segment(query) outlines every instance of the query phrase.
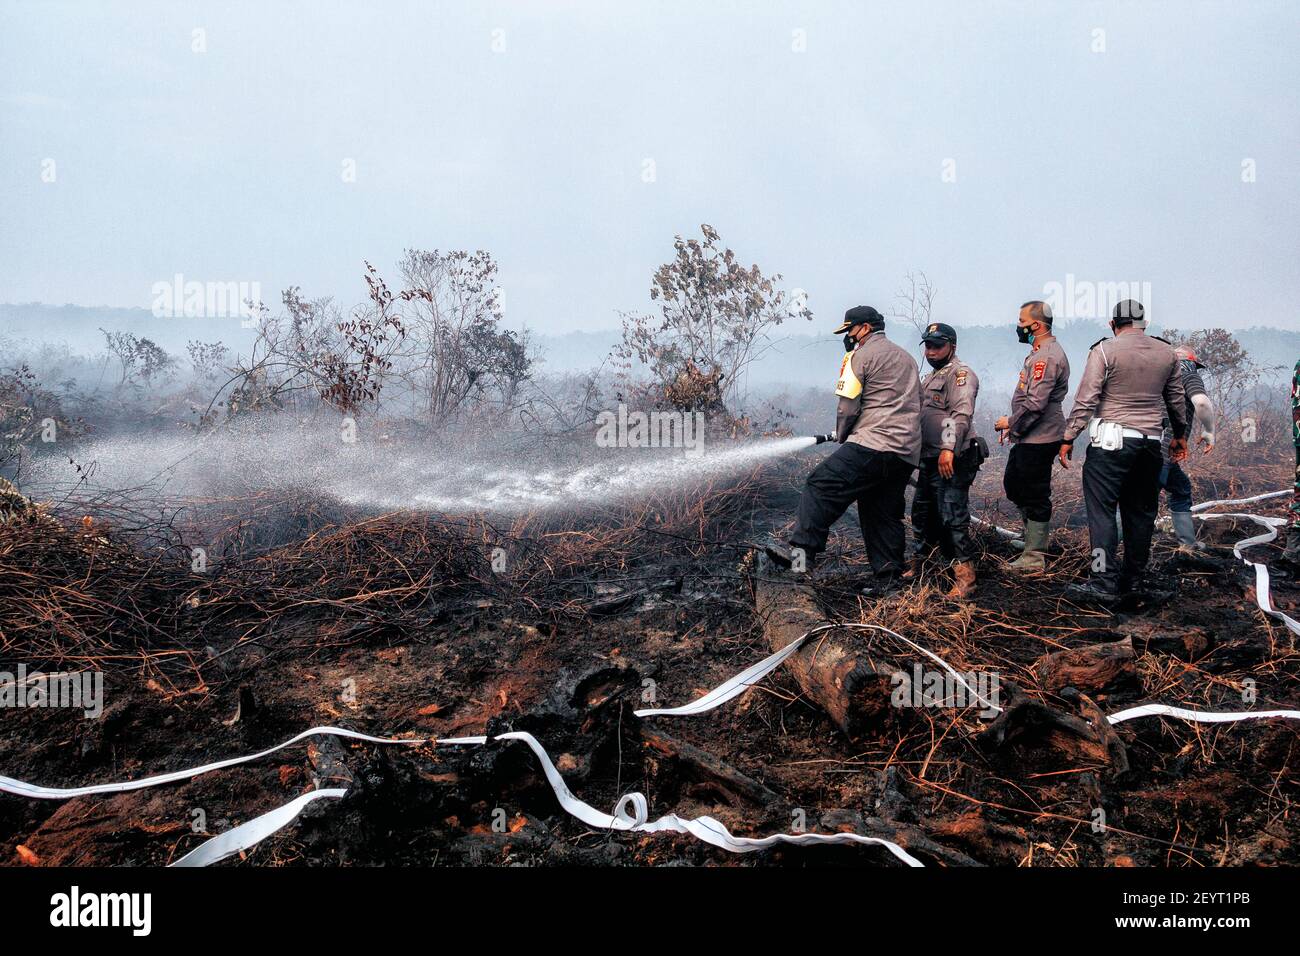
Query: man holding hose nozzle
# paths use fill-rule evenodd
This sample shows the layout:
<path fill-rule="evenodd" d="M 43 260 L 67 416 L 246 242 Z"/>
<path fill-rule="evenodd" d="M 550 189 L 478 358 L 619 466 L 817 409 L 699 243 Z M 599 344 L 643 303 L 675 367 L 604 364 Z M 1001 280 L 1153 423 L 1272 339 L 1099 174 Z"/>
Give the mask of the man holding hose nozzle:
<path fill-rule="evenodd" d="M 874 579 L 864 592 L 879 597 L 899 588 L 905 553 L 905 491 L 908 479 L 919 463 L 921 448 L 919 377 L 917 364 L 907 352 L 884 337 L 885 318 L 873 307 L 859 306 L 849 310 L 834 334 L 844 334 L 846 351 L 836 388 L 838 400 L 835 439 L 841 445 L 809 475 L 800 501 L 796 527 L 788 543 L 770 542 L 765 549 L 773 561 L 784 568 L 809 569 L 826 546 L 830 526 L 856 501 L 861 528 Z"/>

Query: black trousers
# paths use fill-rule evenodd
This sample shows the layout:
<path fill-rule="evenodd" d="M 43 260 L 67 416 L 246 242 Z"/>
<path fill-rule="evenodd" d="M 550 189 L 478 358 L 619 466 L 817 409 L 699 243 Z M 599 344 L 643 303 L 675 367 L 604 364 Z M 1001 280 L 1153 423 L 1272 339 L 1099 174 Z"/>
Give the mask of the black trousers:
<path fill-rule="evenodd" d="M 1060 446 L 1058 442 L 1039 443 L 1017 443 L 1011 448 L 1004 474 L 1003 486 L 1008 499 L 1023 511 L 1028 520 L 1049 522 L 1052 514 L 1051 489 L 1052 466 Z"/>
<path fill-rule="evenodd" d="M 855 443 L 844 443 L 819 465 L 808 478 L 799 505 L 796 529 L 790 539 L 791 546 L 802 548 L 810 559 L 825 550 L 829 530 L 853 502 L 857 503 L 859 521 L 871 566 L 878 576 L 900 573 L 904 564 L 905 532 L 903 523 L 906 485 L 914 466 L 896 454 L 876 451 Z"/>
<path fill-rule="evenodd" d="M 1137 584 L 1149 560 L 1151 540 L 1158 508 L 1162 459 L 1159 441 L 1125 438 L 1122 449 L 1106 450 L 1089 445 L 1083 470 L 1082 481 L 1091 542 L 1093 576 L 1108 588 Z M 1118 534 L 1115 519 L 1117 505 L 1123 529 L 1124 558 L 1122 568 L 1118 560 Z"/>
<path fill-rule="evenodd" d="M 915 541 L 930 547 L 939 546 L 944 557 L 961 561 L 973 560 L 975 549 L 970 537 L 969 490 L 979 470 L 979 450 L 973 446 L 954 460 L 954 471 L 951 479 L 944 479 L 938 469 L 938 458 L 928 458 L 921 461 L 917 487 L 912 506 L 912 522 Z"/>

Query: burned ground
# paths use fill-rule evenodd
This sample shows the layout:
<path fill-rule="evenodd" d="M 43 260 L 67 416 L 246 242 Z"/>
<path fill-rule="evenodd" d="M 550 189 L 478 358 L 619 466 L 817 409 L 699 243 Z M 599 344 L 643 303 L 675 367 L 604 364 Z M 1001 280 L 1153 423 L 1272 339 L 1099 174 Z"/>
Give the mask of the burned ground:
<path fill-rule="evenodd" d="M 1290 720 L 1201 725 L 1150 717 L 1114 728 L 1123 753 L 1072 745 L 1044 714 L 1110 713 L 1143 701 L 1229 710 L 1300 706 L 1292 635 L 1254 608 L 1252 576 L 1225 548 L 1190 559 L 1159 534 L 1154 566 L 1182 587 L 1172 602 L 1109 613 L 1066 602 L 1061 588 L 1086 566 L 1075 472 L 1060 481 L 1062 510 L 1070 519 L 1049 573 L 1024 580 L 1003 568 L 1010 547 L 988 527 L 977 534 L 985 553 L 977 597 L 966 606 L 945 601 L 946 571 L 934 565 L 908 591 L 880 603 L 858 595 L 865 568 L 852 514 L 835 529 L 832 560 L 813 573 L 811 587 L 827 619 L 882 624 L 925 646 L 961 671 L 997 672 L 1024 720 L 995 730 L 972 708 L 893 709 L 868 735 L 846 738 L 783 668 L 724 707 L 696 717 L 637 719 L 634 708 L 684 704 L 769 653 L 756 589 L 801 586 L 762 569 L 744 545 L 788 521 L 808 461 L 793 459 L 735 480 L 580 516 L 532 515 L 507 521 L 422 514 L 365 515 L 315 501 L 267 496 L 197 504 L 165 520 L 102 504 L 85 524 L 69 505 L 58 513 L 64 530 L 18 521 L 0 528 L 0 659 L 46 670 L 100 668 L 106 673 L 105 714 L 96 721 L 65 710 L 5 710 L 0 762 L 4 775 L 52 787 L 124 780 L 261 750 L 315 725 L 332 724 L 383 736 L 446 737 L 527 729 L 544 744 L 576 796 L 603 810 L 634 789 L 647 795 L 651 814 L 713 815 L 738 835 L 849 830 L 894 839 L 929 865 L 1151 865 L 1296 864 L 1299 734 Z M 324 783 L 348 786 L 347 798 L 311 805 L 297 822 L 226 865 L 535 864 L 895 865 L 882 848 L 786 846 L 736 857 L 684 836 L 595 832 L 561 810 L 534 757 L 523 745 L 384 747 L 319 737 L 256 762 L 145 791 L 56 802 L 0 795 L 0 859 L 9 864 L 166 864 L 215 834 Z M 1101 645 L 1132 647 L 1078 685 L 1045 655 Z M 1276 491 L 1291 478 L 1284 467 L 1197 485 L 1200 499 Z M 886 635 L 850 637 L 884 668 L 910 668 L 917 655 Z M 990 462 L 972 496 L 975 511 L 996 519 L 998 468 Z M 1221 546 L 1257 532 L 1246 521 L 1206 524 L 1206 539 Z M 1293 609 L 1300 590 L 1276 580 L 1275 603 Z M 209 565 L 195 569 L 192 541 L 203 540 Z M 1250 510 L 1277 515 L 1282 507 L 1267 501 Z"/>

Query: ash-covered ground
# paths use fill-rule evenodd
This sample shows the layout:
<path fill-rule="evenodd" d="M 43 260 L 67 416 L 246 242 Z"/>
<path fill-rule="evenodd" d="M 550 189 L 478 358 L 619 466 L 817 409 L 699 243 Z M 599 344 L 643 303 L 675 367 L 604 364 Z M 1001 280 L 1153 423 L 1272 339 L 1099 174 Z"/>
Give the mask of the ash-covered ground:
<path fill-rule="evenodd" d="M 0 624 L 6 659 L 45 669 L 99 667 L 107 675 L 103 718 L 37 708 L 6 713 L 0 765 L 6 775 L 48 786 L 124 780 L 263 749 L 316 724 L 335 724 L 378 735 L 446 737 L 527 729 L 545 745 L 574 794 L 606 812 L 631 790 L 646 794 L 651 815 L 714 816 L 740 836 L 806 830 L 891 835 L 928 865 L 1153 865 L 1296 864 L 1299 734 L 1292 720 L 1203 726 L 1157 717 L 1118 726 L 1124 766 L 1028 725 L 990 746 L 987 722 L 971 709 L 900 712 L 857 740 L 844 736 L 784 669 L 722 708 L 696 718 L 636 718 L 633 709 L 687 703 L 771 651 L 754 596 L 765 580 L 745 544 L 789 523 L 803 478 L 822 452 L 814 448 L 712 473 L 689 490 L 651 482 L 617 504 L 472 513 L 327 503 L 304 481 L 238 494 L 234 487 L 172 486 L 203 501 L 161 527 L 122 532 L 103 519 L 61 512 L 62 532 L 10 526 L 0 530 Z M 6 863 L 139 865 L 171 862 L 209 837 L 319 786 L 347 786 L 348 797 L 311 806 L 297 822 L 226 865 L 503 865 L 507 864 L 896 865 L 880 847 L 781 847 L 738 857 L 675 834 L 618 834 L 592 829 L 562 812 L 533 755 L 518 742 L 478 748 L 390 748 L 319 738 L 257 762 L 156 789 L 53 803 L 0 796 L 0 843 Z M 1024 580 L 1002 567 L 1013 551 L 989 529 L 979 531 L 981 583 L 972 603 L 946 602 L 947 570 L 935 563 L 903 594 L 880 603 L 857 595 L 866 572 L 853 513 L 836 526 L 831 559 L 809 585 L 828 619 L 886 624 L 963 670 L 995 672 L 1042 707 L 1074 714 L 1077 689 L 1055 686 L 1040 666 L 1045 654 L 1127 642 L 1132 660 L 1083 694 L 1106 714 L 1147 701 L 1222 710 L 1300 706 L 1297 658 L 1290 633 L 1255 610 L 1251 576 L 1226 546 L 1258 531 L 1247 522 L 1217 521 L 1203 530 L 1215 551 L 1190 559 L 1159 536 L 1154 565 L 1179 591 L 1171 602 L 1110 612 L 1071 604 L 1061 591 L 1086 568 L 1075 470 L 1058 478 L 1063 523 L 1049 574 Z M 1285 488 L 1286 468 L 1196 479 L 1201 500 Z M 243 475 L 262 447 L 252 441 L 175 472 L 200 483 L 212 468 Z M 122 464 L 145 472 L 172 460 L 127 445 L 97 454 L 105 478 Z M 972 501 L 988 518 L 998 516 L 1000 461 L 986 463 Z M 859 649 L 891 667 L 910 668 L 915 657 L 886 639 L 857 636 Z M 347 449 L 313 461 L 307 442 L 299 474 L 339 477 Z M 267 474 L 293 474 L 294 453 L 266 449 Z M 1293 609 L 1300 591 L 1279 577 L 1273 599 Z M 213 558 L 202 570 L 191 559 L 199 541 Z M 422 478 L 396 475 L 381 497 Z M 467 458 L 444 469 L 473 472 Z M 1273 501 L 1250 510 L 1280 515 Z"/>

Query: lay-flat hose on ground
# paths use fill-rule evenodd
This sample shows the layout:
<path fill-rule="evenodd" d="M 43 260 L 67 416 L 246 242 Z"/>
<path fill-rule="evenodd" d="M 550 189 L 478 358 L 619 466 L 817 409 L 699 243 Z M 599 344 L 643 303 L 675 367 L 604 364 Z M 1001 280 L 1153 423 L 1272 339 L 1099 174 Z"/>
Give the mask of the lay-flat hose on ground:
<path fill-rule="evenodd" d="M 760 838 L 734 837 L 720 821 L 708 816 L 686 819 L 670 814 L 650 822 L 646 797 L 634 791 L 620 798 L 612 815 L 595 809 L 572 794 L 541 743 L 525 732 L 500 734 L 492 740 L 520 740 L 531 749 L 541 765 L 562 809 L 591 827 L 624 832 L 681 832 L 730 852 L 745 853 L 782 843 L 801 845 L 858 843 L 880 845 L 910 867 L 924 865 L 900 846 L 887 840 L 850 833 L 824 834 L 778 834 Z M 192 768 L 121 783 L 69 788 L 46 788 L 0 775 L 0 791 L 35 799 L 62 799 L 135 790 L 190 779 L 198 775 L 260 759 L 316 734 L 331 735 L 382 745 L 482 746 L 488 743 L 487 736 L 435 739 L 383 738 L 335 727 L 313 727 L 274 747 L 250 755 L 225 759 Z M 929 650 L 898 633 L 878 625 L 829 623 L 819 626 L 690 703 L 674 708 L 636 710 L 637 717 L 692 716 L 705 713 L 738 696 L 770 673 L 809 639 L 829 629 L 846 628 L 889 634 L 940 665 L 988 707 L 1002 709 L 978 696 L 955 669 Z M 291 823 L 308 804 L 320 799 L 338 799 L 348 791 L 332 788 L 312 791 L 203 843 L 172 865 L 177 866 L 207 866 L 251 847 Z M 1279 620 L 1292 632 L 1300 635 L 1300 623 L 1271 605 L 1268 567 L 1243 557 L 1242 549 L 1274 540 L 1285 519 L 1246 514 L 1197 515 L 1199 519 L 1243 518 L 1265 527 L 1265 533 L 1240 541 L 1233 549 L 1237 557 L 1256 571 L 1256 600 L 1262 611 Z M 1300 719 L 1300 710 L 1283 709 L 1242 712 L 1210 712 L 1152 703 L 1128 708 L 1105 718 L 1112 725 L 1146 716 L 1167 716 L 1200 723 L 1225 723 L 1268 718 Z M 1239 500 L 1206 502 L 1195 511 L 1221 505 L 1242 504 L 1285 495 L 1287 490 Z"/>

